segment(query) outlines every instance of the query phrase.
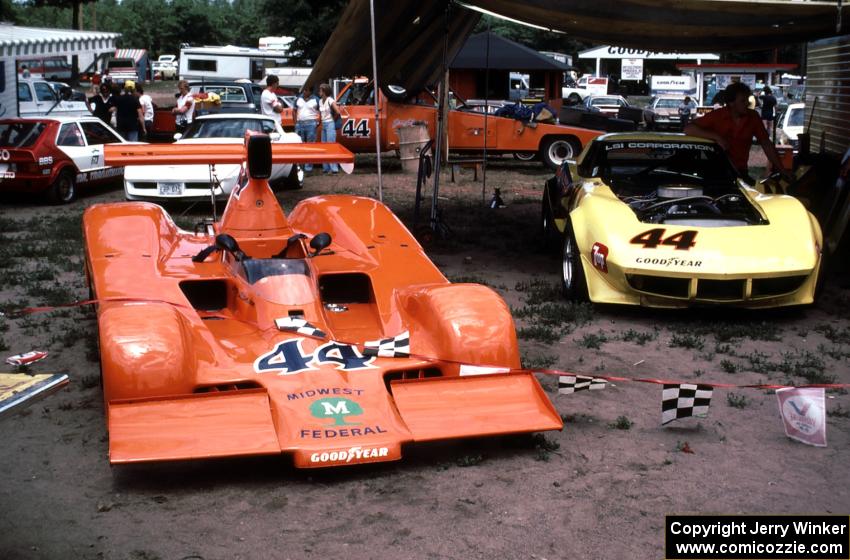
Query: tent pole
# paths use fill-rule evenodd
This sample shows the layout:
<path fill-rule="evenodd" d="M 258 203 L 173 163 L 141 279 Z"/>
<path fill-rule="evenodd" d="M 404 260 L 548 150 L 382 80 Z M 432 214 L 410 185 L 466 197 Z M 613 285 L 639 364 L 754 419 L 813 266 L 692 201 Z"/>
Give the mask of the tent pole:
<path fill-rule="evenodd" d="M 378 198 L 382 203 L 382 176 L 381 153 L 381 143 L 380 118 L 379 103 L 380 89 L 378 80 L 376 52 L 375 15 L 374 4 L 374 0 L 370 0 L 370 18 L 371 32 L 372 54 L 374 102 L 375 114 L 375 137 L 377 161 L 378 187 Z"/>
<path fill-rule="evenodd" d="M 487 166 L 487 140 L 488 126 L 489 104 L 489 75 L 490 69 L 489 64 L 490 46 L 491 21 L 488 17 L 487 28 L 486 53 L 485 56 L 485 95 L 484 118 L 484 155 L 482 165 L 482 203 L 486 203 L 486 188 Z"/>
<path fill-rule="evenodd" d="M 447 54 L 449 19 L 449 3 L 446 1 L 445 14 L 446 17 L 442 60 L 441 75 L 439 87 L 439 93 L 437 123 L 437 138 L 435 143 L 434 162 L 434 184 L 432 196 L 432 200 L 430 220 L 430 225 L 433 231 L 438 231 L 438 203 L 439 181 L 442 163 L 443 143 L 446 127 L 446 110 L 448 95 L 447 89 L 448 85 Z"/>

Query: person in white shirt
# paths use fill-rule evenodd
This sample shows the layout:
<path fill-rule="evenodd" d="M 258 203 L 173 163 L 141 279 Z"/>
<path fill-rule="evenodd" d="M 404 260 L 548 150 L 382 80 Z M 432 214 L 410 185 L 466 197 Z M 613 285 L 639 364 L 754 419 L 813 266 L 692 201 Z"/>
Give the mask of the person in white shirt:
<path fill-rule="evenodd" d="M 295 132 L 300 136 L 303 142 L 316 142 L 316 136 L 319 113 L 319 101 L 317 97 L 312 94 L 312 87 L 306 84 L 302 89 L 301 95 L 297 98 L 295 110 L 296 116 Z M 304 168 L 305 172 L 311 172 L 313 168 L 312 164 L 306 164 Z"/>
<path fill-rule="evenodd" d="M 189 90 L 189 85 L 187 80 L 179 80 L 178 87 L 179 94 L 176 106 L 172 111 L 176 116 L 175 118 L 176 130 L 182 133 L 193 120 L 195 101 Z"/>
<path fill-rule="evenodd" d="M 136 92 L 138 96 L 139 102 L 142 108 L 145 128 L 145 141 L 153 128 L 154 106 L 150 95 L 144 93 L 143 85 L 137 83 L 136 88 Z"/>
<path fill-rule="evenodd" d="M 279 83 L 279 78 L 274 75 L 269 75 L 266 79 L 267 86 L 263 91 L 261 95 L 261 114 L 273 117 L 281 125 L 281 114 L 284 109 L 283 105 L 280 101 L 275 93 Z"/>
<path fill-rule="evenodd" d="M 335 100 L 333 99 L 330 84 L 324 83 L 319 86 L 319 92 L 320 96 L 319 107 L 322 128 L 321 137 L 321 142 L 336 142 L 336 121 L 340 116 L 339 109 Z M 337 163 L 325 164 L 323 166 L 323 170 L 325 174 L 337 174 L 339 169 Z"/>

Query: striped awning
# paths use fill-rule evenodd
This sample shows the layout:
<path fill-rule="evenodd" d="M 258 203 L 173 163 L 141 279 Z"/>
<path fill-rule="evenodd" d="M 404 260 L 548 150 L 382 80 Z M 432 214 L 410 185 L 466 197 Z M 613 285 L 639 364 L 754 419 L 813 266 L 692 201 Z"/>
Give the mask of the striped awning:
<path fill-rule="evenodd" d="M 115 54 L 115 58 L 130 58 L 137 62 L 146 54 L 146 50 L 142 49 L 118 49 Z"/>
<path fill-rule="evenodd" d="M 24 57 L 38 55 L 64 56 L 97 53 L 114 49 L 116 40 L 121 37 L 121 33 L 81 31 L 63 29 L 24 27 L 7 24 L 0 24 L 0 57 Z"/>

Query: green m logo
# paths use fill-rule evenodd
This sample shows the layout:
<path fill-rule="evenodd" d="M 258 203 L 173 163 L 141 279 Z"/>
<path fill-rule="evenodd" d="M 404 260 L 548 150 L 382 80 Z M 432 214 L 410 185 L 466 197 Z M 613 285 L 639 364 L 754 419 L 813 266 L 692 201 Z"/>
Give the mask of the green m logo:
<path fill-rule="evenodd" d="M 353 400 L 342 398 L 325 398 L 314 401 L 309 408 L 313 416 L 320 419 L 332 418 L 335 426 L 346 425 L 358 425 L 359 423 L 346 422 L 345 417 L 353 415 L 359 415 L 363 414 L 363 410 L 361 406 Z"/>

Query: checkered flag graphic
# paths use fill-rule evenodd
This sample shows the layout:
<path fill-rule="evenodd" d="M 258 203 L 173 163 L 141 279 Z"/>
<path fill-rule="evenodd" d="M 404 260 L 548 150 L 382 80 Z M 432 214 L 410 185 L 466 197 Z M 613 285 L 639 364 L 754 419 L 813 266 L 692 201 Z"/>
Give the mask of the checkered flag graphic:
<path fill-rule="evenodd" d="M 559 376 L 558 387 L 558 394 L 571 394 L 578 391 L 604 389 L 608 383 L 605 379 L 576 375 L 567 375 L 563 376 Z"/>
<path fill-rule="evenodd" d="M 277 328 L 282 331 L 292 332 L 318 338 L 326 338 L 328 335 L 304 319 L 299 317 L 285 317 L 281 318 L 275 319 L 275 323 Z"/>
<path fill-rule="evenodd" d="M 390 358 L 395 357 L 410 357 L 410 336 L 408 330 L 394 337 L 372 341 L 368 341 L 364 343 L 364 356 L 373 356 Z"/>
<path fill-rule="evenodd" d="M 662 395 L 662 426 L 675 420 L 692 416 L 706 418 L 713 392 L 713 388 L 709 385 L 683 384 L 664 384 Z"/>

